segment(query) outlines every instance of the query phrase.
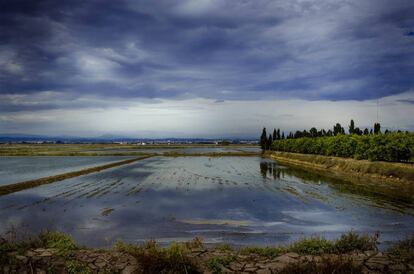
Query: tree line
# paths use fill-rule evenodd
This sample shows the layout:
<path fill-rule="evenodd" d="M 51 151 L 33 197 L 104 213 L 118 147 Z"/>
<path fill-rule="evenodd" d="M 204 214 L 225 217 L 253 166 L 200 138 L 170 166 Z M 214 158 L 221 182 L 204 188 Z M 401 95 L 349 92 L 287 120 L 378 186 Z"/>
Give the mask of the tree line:
<path fill-rule="evenodd" d="M 264 126 L 260 139 L 260 145 L 263 150 L 269 150 L 271 145 L 273 141 L 287 139 L 294 139 L 306 137 L 312 138 L 330 136 L 336 136 L 340 134 L 345 135 L 346 133 L 344 127 L 342 127 L 340 123 L 336 123 L 332 129 L 325 130 L 325 129 L 318 130 L 314 127 L 308 130 L 299 131 L 293 132 L 289 132 L 285 138 L 285 133 L 280 131 L 280 129 L 274 129 L 272 134 L 267 135 L 266 129 Z M 348 127 L 348 132 L 351 136 L 353 134 L 360 135 L 364 135 L 381 134 L 381 127 L 380 123 L 374 123 L 373 129 L 366 128 L 362 131 L 359 127 L 355 127 L 354 119 L 353 121 L 352 118 Z M 391 132 L 387 128 L 384 133 L 387 134 Z M 401 132 L 400 130 L 397 132 Z"/>
<path fill-rule="evenodd" d="M 355 126 L 354 120 L 351 120 L 348 129 L 348 135 L 345 130 L 338 122 L 333 126 L 332 130 L 318 130 L 314 127 L 309 130 L 290 132 L 286 135 L 277 128 L 267 137 L 266 128 L 263 129 L 260 141 L 261 148 L 264 150 L 271 150 L 332 156 L 349 157 L 359 159 L 363 159 L 387 161 L 401 161 L 403 162 L 412 161 L 414 154 L 414 133 L 397 131 L 393 132 L 386 130 L 382 134 L 380 123 L 375 123 L 373 129 L 366 128 L 363 130 Z"/>

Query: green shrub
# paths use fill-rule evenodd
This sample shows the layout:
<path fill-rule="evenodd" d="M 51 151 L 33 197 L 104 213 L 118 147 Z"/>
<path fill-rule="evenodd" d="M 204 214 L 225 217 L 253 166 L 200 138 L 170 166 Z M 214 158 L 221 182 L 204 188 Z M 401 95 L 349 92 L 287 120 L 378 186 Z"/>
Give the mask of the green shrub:
<path fill-rule="evenodd" d="M 117 242 L 115 247 L 118 251 L 127 253 L 135 257 L 139 263 L 144 273 L 201 273 L 195 263 L 187 255 L 188 250 L 185 244 L 180 244 L 174 243 L 165 248 L 159 248 L 155 241 L 148 241 L 141 245 L 129 244 L 125 244 L 121 242 Z"/>
<path fill-rule="evenodd" d="M 87 264 L 72 260 L 71 261 L 67 261 L 65 266 L 68 274 L 91 274 L 93 273 L 91 269 L 87 266 Z"/>
<path fill-rule="evenodd" d="M 63 233 L 57 232 L 43 232 L 45 233 L 41 233 L 40 238 L 46 248 L 56 248 L 60 254 L 61 255 L 69 255 L 71 252 L 77 248 L 76 244 L 70 236 Z"/>
<path fill-rule="evenodd" d="M 244 247 L 239 250 L 240 254 L 245 255 L 256 254 L 261 256 L 273 258 L 281 255 L 287 252 L 287 249 L 283 247 Z"/>
<path fill-rule="evenodd" d="M 345 253 L 353 251 L 358 251 L 377 250 L 377 241 L 378 237 L 377 235 L 373 236 L 361 235 L 355 232 L 349 232 L 345 234 L 342 234 L 340 238 L 336 240 L 334 244 L 334 248 L 335 252 L 340 253 Z"/>
<path fill-rule="evenodd" d="M 216 246 L 215 247 L 216 250 L 223 251 L 231 251 L 234 249 L 227 243 L 223 243 L 221 244 L 220 244 Z"/>
<path fill-rule="evenodd" d="M 387 250 L 391 255 L 406 263 L 413 262 L 414 262 L 414 235 L 411 236 L 411 237 L 405 240 L 401 241 Z"/>
<path fill-rule="evenodd" d="M 297 253 L 305 255 L 319 255 L 327 253 L 332 253 L 334 249 L 334 245 L 332 242 L 325 239 L 324 238 L 314 237 L 315 238 L 303 239 L 298 241 L 292 244 L 289 248 L 289 250 L 290 250 Z"/>
<path fill-rule="evenodd" d="M 207 266 L 209 270 L 213 273 L 222 273 L 222 267 L 226 267 L 237 258 L 233 255 L 229 255 L 229 256 L 211 256 L 207 262 Z"/>
<path fill-rule="evenodd" d="M 311 154 L 316 154 L 330 156 L 346 157 L 358 159 L 367 159 L 373 161 L 406 162 L 412 162 L 414 155 L 414 133 L 399 133 L 395 133 L 372 135 L 344 135 L 340 134 L 336 136 L 322 137 L 313 138 L 307 137 L 292 139 L 287 139 L 277 140 L 272 143 L 271 149 L 277 151 Z"/>

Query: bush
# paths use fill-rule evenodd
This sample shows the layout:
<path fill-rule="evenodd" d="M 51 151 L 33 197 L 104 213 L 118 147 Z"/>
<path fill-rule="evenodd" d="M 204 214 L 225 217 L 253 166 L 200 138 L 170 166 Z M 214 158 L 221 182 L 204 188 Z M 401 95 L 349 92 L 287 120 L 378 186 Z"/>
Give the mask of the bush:
<path fill-rule="evenodd" d="M 58 251 L 60 255 L 64 255 L 65 256 L 70 255 L 71 252 L 77 248 L 76 244 L 70 236 L 63 233 L 57 232 L 44 232 L 40 234 L 40 238 L 43 243 L 44 246 L 48 248 L 56 248 Z"/>
<path fill-rule="evenodd" d="M 289 249 L 294 252 L 305 255 L 319 255 L 327 253 L 332 253 L 334 249 L 334 244 L 330 241 L 327 240 L 323 238 L 315 237 L 316 238 L 304 239 L 300 240 L 292 244 Z"/>
<path fill-rule="evenodd" d="M 245 255 L 256 254 L 261 256 L 273 258 L 283 254 L 283 253 L 287 252 L 286 248 L 282 247 L 244 247 L 239 250 L 240 254 Z"/>
<path fill-rule="evenodd" d="M 272 143 L 271 150 L 299 153 L 312 154 L 317 154 L 329 156 L 348 157 L 358 159 L 367 159 L 373 161 L 406 162 L 412 162 L 414 155 L 414 133 L 388 133 L 390 134 L 366 135 L 339 135 L 335 136 L 311 138 L 307 137 L 292 139 L 287 139 L 277 140 Z"/>
<path fill-rule="evenodd" d="M 120 242 L 116 243 L 115 247 L 118 251 L 127 253 L 135 257 L 141 266 L 144 273 L 201 273 L 196 265 L 187 255 L 187 249 L 185 244 L 172 243 L 169 247 L 163 248 L 158 247 L 155 241 L 146 241 L 143 245 L 127 244 Z"/>
<path fill-rule="evenodd" d="M 207 266 L 209 270 L 213 273 L 222 273 L 222 267 L 226 267 L 232 262 L 236 259 L 236 257 L 231 255 L 232 256 L 214 256 L 210 258 L 209 259 L 207 262 Z"/>
<path fill-rule="evenodd" d="M 405 240 L 401 241 L 397 244 L 388 249 L 389 254 L 397 258 L 403 262 L 407 263 L 412 262 L 414 261 L 414 235 L 411 236 L 411 237 Z"/>
<path fill-rule="evenodd" d="M 354 232 L 350 232 L 346 234 L 342 234 L 340 238 L 335 241 L 334 248 L 335 252 L 340 253 L 345 253 L 353 251 L 358 251 L 377 250 L 377 243 L 378 235 L 372 236 L 371 237 L 366 235 L 360 235 Z"/>
<path fill-rule="evenodd" d="M 93 273 L 91 269 L 87 266 L 89 265 L 76 261 L 72 260 L 66 262 L 66 269 L 68 274 L 91 274 Z"/>

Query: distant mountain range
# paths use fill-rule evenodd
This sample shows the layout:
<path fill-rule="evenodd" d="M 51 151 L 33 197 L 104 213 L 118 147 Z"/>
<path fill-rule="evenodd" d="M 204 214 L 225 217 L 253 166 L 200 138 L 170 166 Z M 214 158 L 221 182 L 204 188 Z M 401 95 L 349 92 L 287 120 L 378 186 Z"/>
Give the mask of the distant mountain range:
<path fill-rule="evenodd" d="M 211 142 L 224 140 L 235 141 L 256 141 L 256 139 L 248 138 L 135 138 L 122 136 L 112 135 L 109 134 L 96 137 L 89 137 L 67 136 L 50 136 L 42 135 L 20 134 L 0 134 L 0 142 L 59 142 L 57 141 L 66 142 L 80 142 L 84 143 L 105 142 L 136 142 L 140 141 L 145 142 L 167 142 L 169 141 L 174 143 L 177 142 L 195 142 L 193 143 Z"/>

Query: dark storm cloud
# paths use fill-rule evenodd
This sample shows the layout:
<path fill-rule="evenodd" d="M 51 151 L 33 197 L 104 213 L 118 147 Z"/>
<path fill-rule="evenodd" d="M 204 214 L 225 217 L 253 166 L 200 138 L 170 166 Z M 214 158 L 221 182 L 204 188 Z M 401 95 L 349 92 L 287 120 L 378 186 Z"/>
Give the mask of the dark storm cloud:
<path fill-rule="evenodd" d="M 71 98 L 86 96 L 137 98 L 176 98 L 201 97 L 219 100 L 251 100 L 288 97 L 310 100 L 366 100 L 405 92 L 414 87 L 414 16 L 414 5 L 411 0 L 385 1 L 354 0 L 344 1 L 117 1 L 13 1 L 0 2 L 0 94 L 16 94 L 25 95 L 48 91 L 70 94 Z M 7 102 L 3 102 L 3 111 L 27 110 L 32 107 L 13 101 L 6 109 Z M 32 110 L 62 107 L 58 101 L 34 105 Z"/>

